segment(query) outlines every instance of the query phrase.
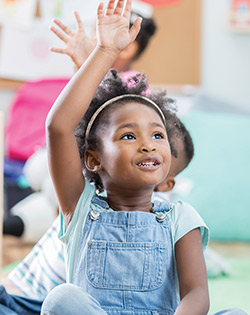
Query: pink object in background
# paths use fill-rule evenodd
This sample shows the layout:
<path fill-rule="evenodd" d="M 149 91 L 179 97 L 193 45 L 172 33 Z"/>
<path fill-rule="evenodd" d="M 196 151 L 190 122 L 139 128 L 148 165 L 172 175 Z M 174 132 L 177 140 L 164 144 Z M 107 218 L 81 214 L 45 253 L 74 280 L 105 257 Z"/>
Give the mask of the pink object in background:
<path fill-rule="evenodd" d="M 17 92 L 8 113 L 5 134 L 6 156 L 11 159 L 25 161 L 36 151 L 45 145 L 45 123 L 46 117 L 50 109 L 57 97 L 69 80 L 68 78 L 58 79 L 47 79 L 28 82 L 21 86 Z"/>
<path fill-rule="evenodd" d="M 34 81 L 29 81 L 19 88 L 16 94 L 7 116 L 7 120 L 5 132 L 5 136 L 6 156 L 11 159 L 16 160 L 26 161 L 31 155 L 44 146 L 46 141 L 45 136 L 45 120 L 50 109 L 57 97 L 68 82 L 70 78 L 56 78 L 54 79 L 46 79 Z M 121 77 L 125 82 L 138 73 L 136 70 L 131 70 L 126 72 L 121 73 Z M 135 84 L 133 80 L 130 81 L 131 85 Z M 145 95 L 150 91 L 149 89 L 145 91 Z"/>
<path fill-rule="evenodd" d="M 232 0 L 231 13 L 230 11 L 229 20 L 229 25 L 232 30 L 237 31 L 249 32 L 250 30 L 250 0 Z"/>
<path fill-rule="evenodd" d="M 170 5 L 175 4 L 181 1 L 182 0 L 140 0 L 152 6 L 153 7 L 164 7 Z"/>

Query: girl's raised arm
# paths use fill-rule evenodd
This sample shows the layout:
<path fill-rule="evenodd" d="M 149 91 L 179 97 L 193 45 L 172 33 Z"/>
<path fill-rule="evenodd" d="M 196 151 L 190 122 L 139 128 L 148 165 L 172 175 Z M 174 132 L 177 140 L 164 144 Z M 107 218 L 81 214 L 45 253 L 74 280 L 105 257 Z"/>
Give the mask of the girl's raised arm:
<path fill-rule="evenodd" d="M 124 6 L 124 0 L 119 0 L 115 6 L 115 0 L 109 0 L 107 7 L 105 11 L 103 3 L 100 3 L 97 10 L 97 46 L 79 70 L 70 81 L 61 93 L 55 102 L 48 115 L 46 123 L 47 137 L 48 156 L 51 176 L 56 190 L 60 206 L 64 216 L 67 225 L 70 221 L 77 202 L 84 188 L 84 179 L 82 173 L 82 168 L 74 132 L 75 128 L 87 110 L 90 103 L 101 81 L 109 70 L 121 51 L 125 49 L 136 37 L 140 28 L 140 17 L 136 20 L 133 26 L 129 30 L 129 25 L 131 6 L 131 0 L 128 0 Z"/>

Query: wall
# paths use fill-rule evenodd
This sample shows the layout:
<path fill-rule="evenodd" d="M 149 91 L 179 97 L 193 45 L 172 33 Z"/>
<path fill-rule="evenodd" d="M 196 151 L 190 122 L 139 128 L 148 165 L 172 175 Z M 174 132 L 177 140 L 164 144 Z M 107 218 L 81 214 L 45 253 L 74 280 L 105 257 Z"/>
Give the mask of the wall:
<path fill-rule="evenodd" d="M 250 241 L 249 216 L 249 210 L 250 196 L 249 192 L 250 182 L 250 147 L 249 143 L 250 125 L 250 115 L 239 115 L 235 113 L 229 113 L 221 112 L 193 110 L 182 118 L 185 125 L 190 132 L 193 139 L 195 150 L 194 158 L 188 167 L 177 176 L 176 180 L 178 184 L 183 177 L 191 182 L 189 184 L 190 188 L 187 192 L 183 191 L 176 199 L 185 201 L 192 205 L 199 212 L 211 231 L 211 239 L 223 241 Z"/>
<path fill-rule="evenodd" d="M 239 108 L 250 109 L 250 33 L 234 33 L 227 28 L 227 16 L 231 1 L 227 0 L 202 0 L 202 41 L 201 64 L 201 82 L 204 94 L 209 95 L 209 97 L 238 107 Z"/>
<path fill-rule="evenodd" d="M 12 102 L 15 95 L 16 90 L 14 89 L 6 89 L 0 88 L 0 111 L 2 111 L 4 115 L 5 119 L 7 114 L 8 109 Z"/>
<path fill-rule="evenodd" d="M 172 5 L 162 8 L 156 8 L 153 15 L 158 26 L 158 29 L 145 53 L 142 56 L 139 61 L 135 62 L 133 66 L 139 71 L 144 71 L 149 76 L 152 83 L 157 84 L 177 85 L 190 84 L 196 85 L 200 83 L 200 29 L 201 7 L 201 0 L 183 0 Z"/>

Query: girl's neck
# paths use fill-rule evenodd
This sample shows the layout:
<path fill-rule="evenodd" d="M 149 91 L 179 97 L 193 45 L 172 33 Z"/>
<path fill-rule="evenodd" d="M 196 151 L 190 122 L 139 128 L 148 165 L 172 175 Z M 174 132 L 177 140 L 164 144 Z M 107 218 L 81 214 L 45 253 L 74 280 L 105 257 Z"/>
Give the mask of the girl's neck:
<path fill-rule="evenodd" d="M 151 203 L 152 190 L 148 190 L 150 191 L 144 191 L 143 193 L 139 194 L 134 192 L 134 191 L 129 193 L 123 194 L 119 193 L 116 191 L 107 191 L 107 200 L 110 207 L 111 208 L 116 211 L 137 211 L 150 212 L 152 209 L 152 201 Z"/>

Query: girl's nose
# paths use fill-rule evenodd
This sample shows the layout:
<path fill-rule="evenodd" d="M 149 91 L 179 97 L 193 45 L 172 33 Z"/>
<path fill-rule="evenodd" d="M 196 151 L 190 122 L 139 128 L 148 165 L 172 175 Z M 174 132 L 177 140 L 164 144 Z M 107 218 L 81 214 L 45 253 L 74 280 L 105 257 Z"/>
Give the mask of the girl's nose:
<path fill-rule="evenodd" d="M 145 143 L 141 145 L 140 150 L 142 152 L 151 152 L 156 150 L 155 145 L 154 147 L 153 143 L 149 143 L 145 144 Z"/>

